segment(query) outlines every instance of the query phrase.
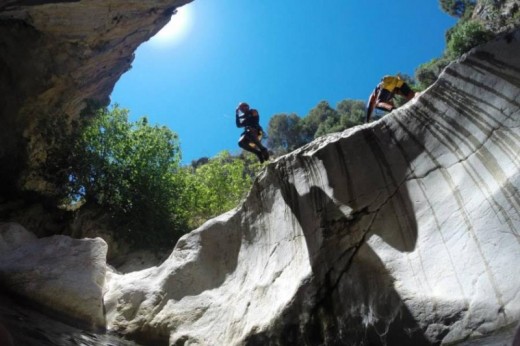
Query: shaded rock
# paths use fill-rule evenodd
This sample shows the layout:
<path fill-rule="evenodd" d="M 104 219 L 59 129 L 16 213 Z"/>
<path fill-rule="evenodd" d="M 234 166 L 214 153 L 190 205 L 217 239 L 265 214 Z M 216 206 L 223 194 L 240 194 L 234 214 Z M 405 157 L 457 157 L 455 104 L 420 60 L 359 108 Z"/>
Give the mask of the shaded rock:
<path fill-rule="evenodd" d="M 0 292 L 0 324 L 3 323 L 13 340 L 13 346 L 144 346 L 131 341 L 128 341 L 111 334 L 104 331 L 85 331 L 85 329 L 73 326 L 62 321 L 58 321 L 47 314 L 36 311 L 33 307 L 22 304 L 20 304 L 16 298 Z M 7 346 L 4 344 L 0 341 L 0 346 Z"/>
<path fill-rule="evenodd" d="M 129 273 L 135 271 L 146 269 L 151 267 L 160 265 L 168 257 L 168 253 L 160 253 L 155 251 L 145 250 L 136 250 L 129 253 L 116 259 L 113 265 L 114 265 L 117 270 L 122 273 Z"/>
<path fill-rule="evenodd" d="M 2 288 L 9 292 L 18 296 L 28 304 L 34 304 L 44 311 L 55 315 L 72 323 L 78 324 L 88 328 L 105 328 L 105 319 L 103 307 L 103 290 L 105 279 L 107 246 L 101 238 L 77 240 L 64 236 L 57 235 L 47 238 L 37 239 L 20 244 L 16 247 L 0 253 L 0 280 Z"/>
<path fill-rule="evenodd" d="M 3 168 L 0 173 L 0 200 L 4 197 L 11 199 L 22 191 L 33 191 L 52 197 L 59 193 L 67 176 L 62 169 L 67 163 L 67 148 L 80 119 L 93 114 L 93 109 L 109 104 L 109 95 L 120 76 L 130 68 L 136 48 L 155 34 L 169 21 L 176 8 L 192 0 L 122 1 L 111 0 L 73 1 L 26 1 L 0 1 L 0 86 L 0 164 Z"/>
<path fill-rule="evenodd" d="M 113 264 L 114 260 L 127 254 L 130 250 L 130 246 L 126 241 L 119 239 L 117 242 L 114 238 L 113 230 L 111 228 L 110 215 L 107 215 L 106 211 L 99 208 L 95 208 L 82 206 L 75 214 L 74 220 L 71 225 L 72 235 L 75 238 L 94 238 L 101 237 L 107 244 L 108 249 L 107 258 L 107 262 Z"/>
<path fill-rule="evenodd" d="M 7 223 L 0 223 L 0 253 L 5 253 L 17 247 L 26 243 L 37 239 L 37 237 L 32 233 L 26 230 L 25 228 L 18 224 L 13 222 L 9 222 Z"/>
<path fill-rule="evenodd" d="M 159 267 L 111 277 L 105 297 L 108 328 L 144 340 L 173 345 L 422 345 L 448 344 L 481 337 L 515 324 L 520 320 L 520 266 L 516 265 L 520 248 L 520 47 L 520 31 L 475 50 L 447 68 L 438 81 L 418 98 L 377 122 L 323 137 L 269 164 L 256 181 L 246 200 L 239 208 L 212 220 L 180 239 L 170 257 Z"/>

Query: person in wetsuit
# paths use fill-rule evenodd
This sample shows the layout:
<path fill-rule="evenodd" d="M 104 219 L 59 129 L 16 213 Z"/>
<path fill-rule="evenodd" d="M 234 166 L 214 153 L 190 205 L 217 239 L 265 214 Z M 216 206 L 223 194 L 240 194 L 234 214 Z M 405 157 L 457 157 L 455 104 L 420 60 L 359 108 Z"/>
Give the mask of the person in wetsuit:
<path fill-rule="evenodd" d="M 396 95 L 400 95 L 406 98 L 406 102 L 415 97 L 416 94 L 400 76 L 384 76 L 374 90 L 370 96 L 367 105 L 366 117 L 365 121 L 366 123 L 370 122 L 373 110 L 377 109 L 389 112 L 393 111 L 396 107 L 394 106 L 393 99 Z"/>
<path fill-rule="evenodd" d="M 269 159 L 269 154 L 267 149 L 262 145 L 261 140 L 264 133 L 262 128 L 259 123 L 259 112 L 255 109 L 251 109 L 247 103 L 241 102 L 236 109 L 236 126 L 239 128 L 245 128 L 239 139 L 238 144 L 241 148 L 254 154 L 257 156 L 261 163 Z"/>

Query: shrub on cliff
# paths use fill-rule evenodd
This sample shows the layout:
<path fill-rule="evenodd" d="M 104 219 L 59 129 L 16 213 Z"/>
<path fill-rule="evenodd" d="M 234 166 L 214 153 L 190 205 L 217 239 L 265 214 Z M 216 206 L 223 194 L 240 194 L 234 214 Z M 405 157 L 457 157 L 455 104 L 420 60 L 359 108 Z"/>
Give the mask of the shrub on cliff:
<path fill-rule="evenodd" d="M 250 189 L 254 178 L 261 170 L 262 166 L 254 156 L 249 154 L 241 156 L 232 156 L 228 151 L 224 151 L 202 164 L 183 168 L 185 192 L 183 196 L 183 204 L 187 212 L 187 217 L 190 229 L 198 227 L 207 220 L 230 210 L 238 205 L 241 200 Z"/>
<path fill-rule="evenodd" d="M 111 217 L 115 235 L 138 247 L 171 246 L 186 229 L 185 212 L 177 201 L 178 196 L 182 193 L 182 185 L 174 175 L 180 170 L 180 149 L 177 135 L 166 127 L 151 126 L 145 117 L 134 123 L 128 122 L 128 110 L 116 107 L 110 110 L 104 108 L 93 118 L 76 141 L 70 177 L 70 195 L 72 199 L 80 200 L 91 205 L 96 205 L 106 211 Z"/>
<path fill-rule="evenodd" d="M 442 71 L 448 64 L 470 50 L 470 49 L 486 42 L 492 38 L 494 34 L 481 23 L 471 18 L 472 13 L 478 1 L 472 0 L 439 0 L 440 5 L 442 10 L 455 17 L 459 18 L 457 24 L 446 32 L 446 46 L 442 57 L 434 59 L 417 67 L 415 73 L 415 77 L 418 82 L 421 89 L 425 89 L 435 82 Z"/>
<path fill-rule="evenodd" d="M 455 59 L 467 52 L 472 48 L 484 43 L 492 38 L 493 34 L 486 29 L 481 23 L 473 20 L 469 20 L 464 22 L 460 22 L 449 32 L 446 51 L 445 55 L 453 59 Z"/>

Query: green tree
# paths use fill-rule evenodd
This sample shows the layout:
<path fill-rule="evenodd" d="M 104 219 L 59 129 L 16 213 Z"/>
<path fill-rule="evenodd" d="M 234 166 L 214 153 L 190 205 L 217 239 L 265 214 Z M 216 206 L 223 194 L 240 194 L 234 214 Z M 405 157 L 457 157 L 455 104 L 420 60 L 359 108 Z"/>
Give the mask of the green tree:
<path fill-rule="evenodd" d="M 255 177 L 262 167 L 258 161 L 250 155 L 237 157 L 233 156 L 227 151 L 223 151 L 215 157 L 210 159 L 207 163 L 200 165 L 195 168 L 191 167 L 185 168 L 184 175 L 185 182 L 185 187 L 187 191 L 184 201 L 189 207 L 189 227 L 199 227 L 204 221 L 230 210 L 238 205 L 241 200 L 249 190 Z"/>
<path fill-rule="evenodd" d="M 117 231 L 114 236 L 122 238 L 135 246 L 171 246 L 186 229 L 186 223 L 182 216 L 186 214 L 182 206 L 175 201 L 182 192 L 181 182 L 174 175 L 179 171 L 181 155 L 177 135 L 166 127 L 150 126 L 146 118 L 142 118 L 133 124 L 128 121 L 128 110 L 116 106 L 112 110 L 102 109 L 84 129 L 75 146 L 75 153 L 70 180 L 70 195 L 75 199 L 81 199 L 88 205 L 94 205 L 106 211 L 113 219 L 112 227 Z"/>
<path fill-rule="evenodd" d="M 339 102 L 336 107 L 338 114 L 339 112 L 340 118 L 341 130 L 343 130 L 354 126 L 359 125 L 364 123 L 366 103 L 364 101 L 358 100 L 346 99 Z"/>
<path fill-rule="evenodd" d="M 476 21 L 471 20 L 463 22 L 459 22 L 454 28 L 451 33 L 449 40 L 447 44 L 447 48 L 445 53 L 447 57 L 455 59 L 470 50 L 470 49 L 486 42 L 492 37 L 492 33 L 487 30 L 482 24 Z"/>
<path fill-rule="evenodd" d="M 318 105 L 311 110 L 308 115 L 303 118 L 302 123 L 302 133 L 304 142 L 308 143 L 323 134 L 328 133 L 328 129 L 332 127 L 334 124 L 338 123 L 340 118 L 338 113 L 335 109 L 331 108 L 327 101 L 320 101 Z M 318 130 L 322 124 L 324 124 L 319 132 Z"/>
<path fill-rule="evenodd" d="M 277 155 L 285 154 L 299 147 L 305 143 L 302 134 L 301 119 L 296 114 L 292 113 L 293 114 L 278 114 L 271 117 L 268 126 L 268 131 L 267 146 Z"/>
<path fill-rule="evenodd" d="M 280 114 L 273 116 L 270 120 L 268 128 L 268 146 L 277 155 L 284 154 L 294 150 L 318 137 L 329 133 L 338 132 L 363 123 L 365 115 L 365 102 L 358 100 L 347 100 L 339 102 L 336 109 L 332 108 L 327 101 L 322 101 L 310 111 L 308 115 L 303 118 L 298 117 L 296 114 Z"/>

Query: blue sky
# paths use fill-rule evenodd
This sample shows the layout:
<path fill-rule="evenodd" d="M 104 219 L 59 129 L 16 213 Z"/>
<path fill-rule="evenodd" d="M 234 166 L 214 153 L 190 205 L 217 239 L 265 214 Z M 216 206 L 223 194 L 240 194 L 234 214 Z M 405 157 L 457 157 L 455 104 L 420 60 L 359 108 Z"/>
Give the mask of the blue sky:
<path fill-rule="evenodd" d="M 131 70 L 124 74 L 117 83 L 111 96 L 112 102 L 130 110 L 131 121 L 146 115 L 152 124 L 165 125 L 179 134 L 184 164 L 201 157 L 211 157 L 223 150 L 239 153 L 237 142 L 241 130 L 235 127 L 234 110 L 239 102 L 246 101 L 260 112 L 262 126 L 266 129 L 271 116 L 282 113 L 295 113 L 303 117 L 322 100 L 328 101 L 333 108 L 342 99 L 366 99 L 383 75 L 401 72 L 413 76 L 416 67 L 441 55 L 445 46 L 445 31 L 455 24 L 455 19 L 441 11 L 438 0 L 375 0 L 371 1 L 339 0 L 293 0 L 273 1 L 251 0 L 196 0 L 180 9 L 164 31 L 139 47 Z"/>

